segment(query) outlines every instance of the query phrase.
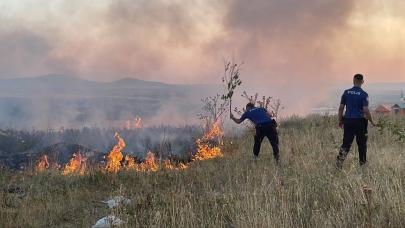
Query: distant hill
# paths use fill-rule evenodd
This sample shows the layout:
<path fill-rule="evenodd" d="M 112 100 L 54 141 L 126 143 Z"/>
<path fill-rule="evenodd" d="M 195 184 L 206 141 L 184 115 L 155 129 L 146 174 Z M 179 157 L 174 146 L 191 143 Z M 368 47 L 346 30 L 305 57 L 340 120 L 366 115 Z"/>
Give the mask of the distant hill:
<path fill-rule="evenodd" d="M 126 78 L 111 82 L 102 82 L 90 81 L 71 76 L 54 74 L 35 77 L 8 79 L 0 79 L 0 127 L 27 128 L 54 128 L 62 126 L 68 127 L 93 126 L 110 127 L 121 126 L 124 120 L 130 120 L 138 116 L 143 117 L 146 122 L 150 120 L 157 124 L 164 123 L 167 116 L 171 116 L 170 121 L 175 124 L 177 118 L 184 119 L 183 123 L 188 123 L 189 119 L 194 118 L 200 107 L 200 98 L 213 94 L 217 87 L 204 85 L 182 85 L 168 84 L 131 78 Z"/>
<path fill-rule="evenodd" d="M 116 86 L 120 86 L 137 87 L 150 86 L 167 87 L 172 85 L 166 84 L 161 82 L 147 81 L 142 80 L 133 78 L 125 78 L 109 83 L 110 84 Z"/>

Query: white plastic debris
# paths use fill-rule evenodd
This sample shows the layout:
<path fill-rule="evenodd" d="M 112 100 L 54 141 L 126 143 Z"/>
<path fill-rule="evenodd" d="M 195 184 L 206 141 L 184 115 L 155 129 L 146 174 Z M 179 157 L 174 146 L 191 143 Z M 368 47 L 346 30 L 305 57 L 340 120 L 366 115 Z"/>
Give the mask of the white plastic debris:
<path fill-rule="evenodd" d="M 124 221 L 112 215 L 108 215 L 110 216 L 107 216 L 98 220 L 95 225 L 92 226 L 92 228 L 108 228 L 113 227 L 120 226 L 124 224 Z"/>
<path fill-rule="evenodd" d="M 131 203 L 131 200 L 122 196 L 117 196 L 113 198 L 106 201 L 103 201 L 101 202 L 107 204 L 110 209 L 114 208 L 120 205 L 121 203 L 127 205 Z"/>

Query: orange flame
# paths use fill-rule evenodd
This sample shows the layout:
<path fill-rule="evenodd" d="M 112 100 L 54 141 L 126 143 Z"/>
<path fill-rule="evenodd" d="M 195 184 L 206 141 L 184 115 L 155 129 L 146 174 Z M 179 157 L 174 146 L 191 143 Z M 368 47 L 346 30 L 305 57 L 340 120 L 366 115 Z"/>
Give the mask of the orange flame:
<path fill-rule="evenodd" d="M 184 170 L 188 168 L 188 165 L 184 164 L 185 163 L 180 163 L 176 165 L 177 164 L 173 164 L 173 162 L 169 160 L 165 160 L 163 163 L 163 165 L 164 169 L 171 170 Z"/>
<path fill-rule="evenodd" d="M 83 157 L 80 152 L 76 152 L 78 153 L 74 153 L 73 156 L 68 164 L 67 163 L 62 173 L 63 175 L 67 175 L 71 173 L 79 173 L 80 175 L 84 175 L 86 168 L 86 158 Z"/>
<path fill-rule="evenodd" d="M 133 169 L 140 172 L 144 172 L 151 171 L 155 172 L 159 169 L 159 165 L 156 161 L 156 157 L 155 157 L 154 153 L 153 153 L 149 151 L 146 156 L 144 161 L 143 161 L 139 164 L 137 164 L 134 158 L 129 155 L 126 155 L 124 159 L 126 164 L 125 167 L 129 170 Z M 183 163 L 175 164 L 170 160 L 165 160 L 162 162 L 162 166 L 164 169 L 171 170 L 183 170 L 188 168 L 188 166 L 187 165 Z"/>
<path fill-rule="evenodd" d="M 165 160 L 163 163 L 164 168 L 170 170 L 176 169 L 175 165 L 169 160 Z"/>
<path fill-rule="evenodd" d="M 217 157 L 222 157 L 223 155 L 220 148 L 217 146 L 213 146 L 213 147 L 198 140 L 197 143 L 198 150 L 193 159 L 194 160 L 206 160 L 211 159 Z"/>
<path fill-rule="evenodd" d="M 161 163 L 156 161 L 155 155 L 150 150 L 146 155 L 145 159 L 141 163 L 137 164 L 135 158 L 129 155 L 123 156 L 122 152 L 126 145 L 124 140 L 117 131 L 114 136 L 118 142 L 107 155 L 107 162 L 105 170 L 116 173 L 121 169 L 124 168 L 128 170 L 130 169 L 143 172 L 150 171 L 154 172 L 159 170 L 159 163 L 161 164 L 163 169 L 172 170 L 183 170 L 188 168 L 190 164 L 188 163 L 174 163 L 170 160 L 165 160 Z M 205 160 L 223 156 L 221 149 L 215 141 L 219 142 L 219 138 L 223 133 L 219 123 L 214 123 L 208 131 L 200 138 L 196 140 L 197 148 L 197 152 L 192 159 L 194 161 Z M 65 175 L 72 173 L 78 173 L 82 175 L 86 172 L 86 158 L 79 152 L 73 154 L 73 156 L 69 162 L 64 168 L 62 174 Z M 40 171 L 51 168 L 47 155 L 43 155 L 36 165 L 36 170 Z M 135 127 L 138 128 L 142 126 L 141 118 L 137 117 L 135 121 Z M 56 163 L 51 167 L 59 169 L 61 167 Z"/>
<path fill-rule="evenodd" d="M 121 162 L 123 158 L 122 150 L 124 149 L 126 145 L 124 140 L 120 137 L 120 136 L 116 131 L 115 136 L 115 137 L 118 141 L 117 143 L 109 153 L 107 163 L 106 170 L 110 172 L 118 172 L 121 167 Z"/>
<path fill-rule="evenodd" d="M 125 167 L 128 169 L 134 169 L 138 171 L 157 171 L 159 167 L 157 163 L 156 162 L 155 156 L 152 152 L 148 152 L 145 159 L 142 163 L 138 164 L 136 162 L 134 158 L 129 155 L 126 155 L 125 158 L 123 156 L 122 151 L 125 147 L 126 146 L 125 142 L 120 136 L 117 132 L 115 136 L 118 141 L 118 142 L 109 153 L 108 155 L 108 159 L 107 163 L 106 170 L 110 172 L 118 172 L 122 167 L 121 161 L 124 159 L 125 161 Z"/>
<path fill-rule="evenodd" d="M 49 168 L 50 166 L 49 162 L 48 161 L 48 157 L 47 155 L 43 155 L 39 161 L 38 162 L 36 166 L 36 170 L 39 171 L 44 171 L 44 170 Z"/>
<path fill-rule="evenodd" d="M 222 128 L 221 130 L 220 124 L 221 123 L 217 122 L 213 124 L 207 133 L 204 134 L 203 139 L 204 140 L 208 140 L 215 139 L 215 138 L 223 135 Z"/>
<path fill-rule="evenodd" d="M 220 125 L 217 121 L 217 123 L 214 123 L 207 133 L 205 133 L 203 137 L 199 139 L 196 140 L 197 148 L 197 153 L 194 155 L 193 160 L 204 160 L 211 159 L 217 157 L 222 157 L 223 155 L 219 146 L 214 146 L 209 144 L 207 141 L 216 139 L 216 138 L 221 136 L 223 133 L 220 127 Z"/>
<path fill-rule="evenodd" d="M 126 163 L 126 168 L 129 169 L 136 169 L 137 165 L 134 158 L 127 154 L 124 159 L 125 159 Z"/>
<path fill-rule="evenodd" d="M 146 155 L 145 160 L 137 166 L 137 171 L 153 171 L 153 172 L 157 171 L 159 167 L 155 160 L 155 156 L 150 150 Z"/>
<path fill-rule="evenodd" d="M 125 121 L 125 129 L 129 130 L 134 129 L 138 129 L 142 128 L 142 118 L 140 117 L 136 117 L 133 122 L 130 120 Z"/>
<path fill-rule="evenodd" d="M 184 163 L 179 163 L 178 165 L 178 169 L 183 170 L 187 169 L 188 167 L 188 165 Z"/>

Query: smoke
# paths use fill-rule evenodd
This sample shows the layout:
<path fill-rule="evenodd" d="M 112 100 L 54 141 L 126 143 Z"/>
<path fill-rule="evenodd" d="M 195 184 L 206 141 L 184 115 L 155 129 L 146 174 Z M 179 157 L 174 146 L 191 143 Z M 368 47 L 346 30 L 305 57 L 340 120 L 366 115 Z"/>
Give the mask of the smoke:
<path fill-rule="evenodd" d="M 217 45 L 222 46 L 227 45 L 237 48 L 236 58 L 246 61 L 243 71 L 248 92 L 253 93 L 258 92 L 262 95 L 280 97 L 289 111 L 302 113 L 309 105 L 323 98 L 326 88 L 319 85 L 324 85 L 329 81 L 334 80 L 336 76 L 332 74 L 331 69 L 333 62 L 333 51 L 331 46 L 335 35 L 346 26 L 346 21 L 353 6 L 351 1 L 279 1 L 275 0 L 271 1 L 256 0 L 248 2 L 239 0 L 229 2 L 227 15 L 224 19 L 225 36 L 221 37 Z"/>
<path fill-rule="evenodd" d="M 248 2 L 242 0 L 204 1 L 158 0 L 154 1 L 106 0 L 92 2 L 57 0 L 51 2 L 43 0 L 1 2 L 2 24 L 0 28 L 0 41 L 4 44 L 0 49 L 0 77 L 29 76 L 56 72 L 75 75 L 92 80 L 109 81 L 130 76 L 143 79 L 177 83 L 218 83 L 222 72 L 222 59 L 233 58 L 244 63 L 242 70 L 243 88 L 249 92 L 281 98 L 286 108 L 285 113 L 304 113 L 326 97 L 330 89 L 343 81 L 350 82 L 352 75 L 358 72 L 365 73 L 367 82 L 405 80 L 405 41 L 405 35 L 402 31 L 405 19 L 402 14 L 405 4 L 393 0 L 385 1 L 313 0 L 309 1 L 291 0 L 253 0 Z M 171 105 L 165 105 L 169 110 L 161 110 L 165 119 L 175 115 Z M 244 103 L 243 99 L 234 102 Z"/>
<path fill-rule="evenodd" d="M 197 124 L 197 115 L 201 106 L 200 99 L 216 91 L 216 86 L 206 86 L 172 85 L 153 82 L 149 82 L 133 79 L 126 79 L 109 83 L 87 81 L 76 77 L 60 75 L 48 75 L 43 77 L 0 80 L 0 128 L 35 129 L 48 129 L 92 127 L 111 128 L 127 128 L 127 121 L 133 127 L 135 123 L 135 118 L 140 117 L 144 126 L 158 126 L 162 125 L 181 126 Z"/>
<path fill-rule="evenodd" d="M 44 69 L 40 66 L 49 61 L 48 59 L 49 52 L 51 48 L 47 40 L 32 31 L 21 28 L 15 30 L 7 31 L 3 31 L 0 35 L 0 41 L 2 44 L 0 48 L 1 57 L 0 62 L 1 74 L 15 76 L 20 74 L 24 71 L 20 69 L 26 68 L 31 70 L 34 72 L 40 72 Z"/>

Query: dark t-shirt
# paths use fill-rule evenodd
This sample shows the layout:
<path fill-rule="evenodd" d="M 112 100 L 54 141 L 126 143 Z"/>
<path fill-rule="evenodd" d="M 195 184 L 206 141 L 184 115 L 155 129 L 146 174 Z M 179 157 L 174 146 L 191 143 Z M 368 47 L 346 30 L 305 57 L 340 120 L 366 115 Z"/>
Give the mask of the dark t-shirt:
<path fill-rule="evenodd" d="M 344 117 L 349 119 L 360 118 L 364 118 L 363 106 L 364 107 L 368 107 L 369 103 L 368 98 L 368 94 L 363 90 L 359 87 L 356 86 L 352 88 L 347 90 L 346 89 L 342 96 L 341 100 L 341 104 L 345 105 L 346 109 Z"/>
<path fill-rule="evenodd" d="M 259 124 L 268 123 L 272 121 L 272 119 L 265 108 L 257 107 L 255 107 L 248 111 L 247 111 L 242 115 L 241 120 L 243 121 L 246 119 L 248 119 L 252 121 L 255 125 Z"/>

